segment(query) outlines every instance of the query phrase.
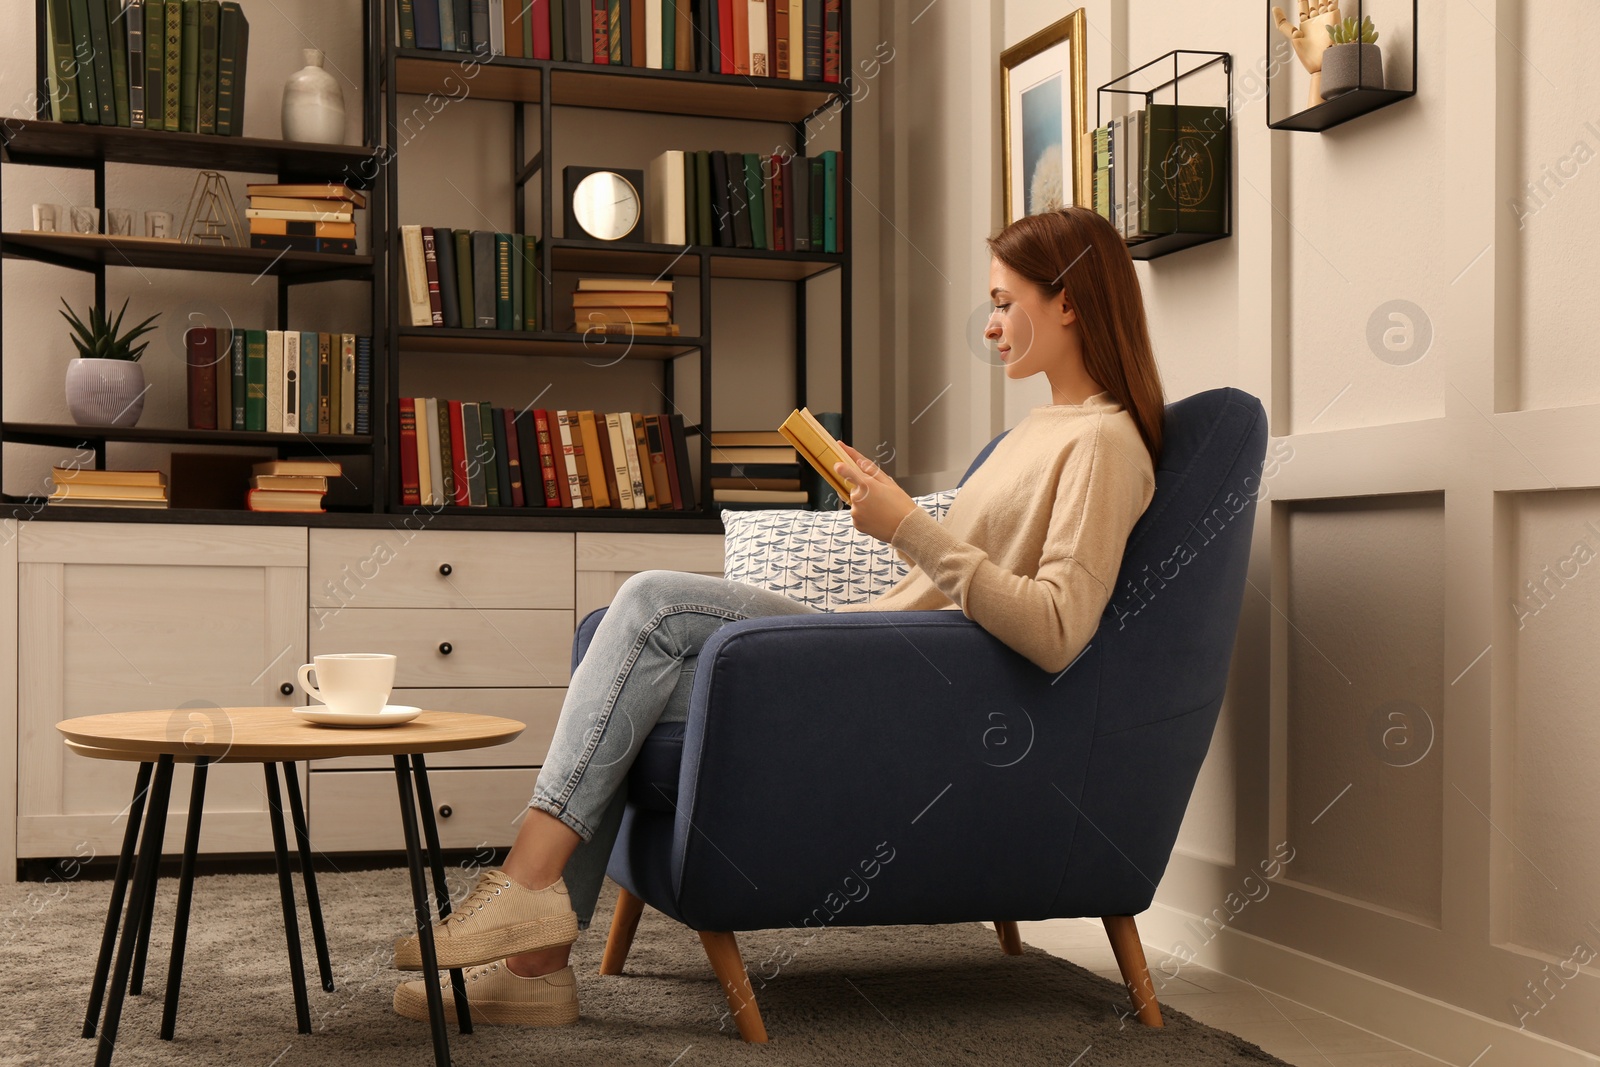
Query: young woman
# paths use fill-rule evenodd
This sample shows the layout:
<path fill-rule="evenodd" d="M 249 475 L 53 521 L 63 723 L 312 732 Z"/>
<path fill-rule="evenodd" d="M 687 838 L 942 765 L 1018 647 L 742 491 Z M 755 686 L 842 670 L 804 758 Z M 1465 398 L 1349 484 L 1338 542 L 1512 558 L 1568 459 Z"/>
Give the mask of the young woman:
<path fill-rule="evenodd" d="M 988 240 L 992 310 L 985 330 L 1012 380 L 1045 374 L 1052 403 L 1031 409 L 963 486 L 942 523 L 934 520 L 887 474 L 854 448 L 836 470 L 852 486 L 849 502 L 855 528 L 893 546 L 913 565 L 904 577 L 872 601 L 838 610 L 958 609 L 1044 671 L 1063 672 L 1093 635 L 1118 573 L 1127 537 L 1153 496 L 1165 401 L 1150 342 L 1139 283 L 1123 239 L 1094 211 L 1075 207 L 1018 220 Z M 689 573 L 651 569 L 624 581 L 571 678 L 556 732 L 517 838 L 502 867 L 484 872 L 472 894 L 435 931 L 439 968 L 468 967 L 468 994 L 475 1021 L 556 1026 L 578 1018 L 575 977 L 568 961 L 571 943 L 590 922 L 625 804 L 627 772 L 656 722 L 686 720 L 697 654 L 710 634 L 727 622 L 758 616 L 815 613 L 813 607 L 750 585 Z M 425 986 L 416 980 L 397 987 L 393 1005 L 401 1015 L 426 1021 Z M 421 970 L 420 948 L 414 934 L 396 944 L 395 963 L 402 970 Z"/>

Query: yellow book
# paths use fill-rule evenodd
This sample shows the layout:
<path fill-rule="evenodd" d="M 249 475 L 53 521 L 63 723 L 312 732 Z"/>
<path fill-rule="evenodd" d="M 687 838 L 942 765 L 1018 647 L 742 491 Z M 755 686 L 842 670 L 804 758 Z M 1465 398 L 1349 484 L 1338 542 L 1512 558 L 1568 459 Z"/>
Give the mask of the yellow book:
<path fill-rule="evenodd" d="M 841 479 L 832 469 L 835 462 L 853 462 L 840 445 L 806 408 L 796 410 L 778 427 L 778 431 L 793 445 L 797 453 L 815 469 L 843 500 L 848 500 L 855 483 Z"/>

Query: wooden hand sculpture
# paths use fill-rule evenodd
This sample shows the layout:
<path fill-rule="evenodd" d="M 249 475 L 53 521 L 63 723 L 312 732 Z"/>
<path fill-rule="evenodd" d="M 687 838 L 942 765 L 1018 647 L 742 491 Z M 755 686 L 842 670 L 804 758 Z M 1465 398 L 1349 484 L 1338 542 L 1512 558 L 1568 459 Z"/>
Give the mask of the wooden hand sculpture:
<path fill-rule="evenodd" d="M 1291 43 L 1302 64 L 1311 76 L 1307 108 L 1323 103 L 1320 88 L 1323 53 L 1331 42 L 1328 27 L 1342 22 L 1338 0 L 1299 0 L 1299 23 L 1297 27 L 1290 24 L 1282 8 L 1272 8 L 1276 27 Z"/>

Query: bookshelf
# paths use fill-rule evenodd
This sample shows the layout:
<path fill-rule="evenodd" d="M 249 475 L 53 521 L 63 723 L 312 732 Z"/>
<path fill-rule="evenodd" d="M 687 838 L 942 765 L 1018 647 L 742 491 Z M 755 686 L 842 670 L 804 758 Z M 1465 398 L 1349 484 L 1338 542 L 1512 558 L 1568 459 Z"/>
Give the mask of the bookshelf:
<path fill-rule="evenodd" d="M 520 524 L 511 528 L 722 533 L 718 506 L 711 500 L 709 430 L 718 427 L 712 406 L 714 278 L 773 282 L 773 300 L 789 300 L 795 313 L 793 405 L 807 404 L 807 284 L 839 271 L 839 367 L 844 434 L 850 434 L 852 401 L 852 243 L 846 206 L 852 137 L 848 77 L 843 84 L 395 47 L 385 56 L 385 126 L 391 144 L 401 140 L 402 97 L 437 93 L 444 97 L 469 63 L 471 100 L 506 102 L 513 152 L 509 232 L 540 236 L 541 329 L 527 332 L 405 325 L 406 304 L 399 227 L 403 223 L 432 224 L 427 218 L 391 218 L 387 380 L 383 483 L 390 502 L 400 500 L 397 419 L 402 354 L 409 359 L 467 360 L 479 356 L 517 356 L 531 359 L 596 361 L 597 352 L 612 351 L 659 365 L 662 403 L 655 410 L 673 410 L 675 363 L 683 357 L 699 356 L 698 423 L 686 426 L 698 505 L 684 510 L 423 507 L 434 516 Z M 563 191 L 554 135 L 558 108 L 589 109 L 592 123 L 627 124 L 630 115 L 655 114 L 770 123 L 793 151 L 803 155 L 818 122 L 839 121 L 838 224 L 843 252 L 829 253 L 587 240 L 557 235 Z M 554 277 L 560 275 L 595 274 L 698 280 L 700 336 L 657 337 L 579 334 L 560 330 L 571 309 L 554 306 Z M 551 408 L 600 408 L 571 388 L 540 403 Z M 851 71 L 851 36 L 847 11 L 841 27 L 841 73 Z M 642 167 L 648 159 L 565 159 L 561 162 Z M 386 166 L 388 203 L 399 205 L 399 167 Z M 396 15 L 391 4 L 387 24 L 395 37 Z M 417 511 L 391 503 L 391 513 Z M 731 428 L 751 428 L 736 417 Z M 451 121 L 447 109 L 433 121 Z"/>
<path fill-rule="evenodd" d="M 162 242 L 104 234 L 21 231 L 0 232 L 0 314 L 55 316 L 54 308 L 5 307 L 4 264 L 14 260 L 29 260 L 92 275 L 95 305 L 108 307 L 108 297 L 141 268 L 270 277 L 277 290 L 276 329 L 289 328 L 291 295 L 298 285 L 341 280 L 369 282 L 371 329 L 377 338 L 387 317 L 382 272 L 389 230 L 382 184 L 363 180 L 362 174 L 375 174 L 381 117 L 380 68 L 383 53 L 381 0 L 362 0 L 359 30 L 363 47 L 362 144 L 323 144 L 55 121 L 49 110 L 47 0 L 35 0 L 37 108 L 34 117 L 13 117 L 0 122 L 0 195 L 4 194 L 6 172 L 14 165 L 83 169 L 92 173 L 95 205 L 105 220 L 107 167 L 130 164 L 190 171 L 211 170 L 284 182 L 340 181 L 366 193 L 370 243 L 364 255 L 343 255 Z M 134 428 L 0 421 L 0 456 L 6 444 L 91 449 L 97 469 L 106 467 L 108 445 L 122 443 L 252 447 L 284 457 L 321 455 L 353 462 L 357 468 L 375 465 L 383 434 L 353 435 L 285 434 L 140 425 Z M 232 522 L 255 525 L 309 517 L 166 509 L 79 508 L 68 513 L 46 507 L 37 495 L 0 494 L 6 504 L 26 506 L 28 517 L 121 522 Z M 385 501 L 369 479 L 356 511 L 381 514 Z M 378 424 L 382 360 L 374 358 L 374 426 Z M 249 84 L 255 95 L 272 91 L 258 79 Z M 3 396 L 5 352 L 0 351 L 0 400 Z"/>

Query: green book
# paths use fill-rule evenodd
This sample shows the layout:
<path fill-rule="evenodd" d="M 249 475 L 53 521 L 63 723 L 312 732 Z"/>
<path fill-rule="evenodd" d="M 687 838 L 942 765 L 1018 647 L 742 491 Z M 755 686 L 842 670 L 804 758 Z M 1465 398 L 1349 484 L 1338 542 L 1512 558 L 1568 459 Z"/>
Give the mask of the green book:
<path fill-rule="evenodd" d="M 829 253 L 838 253 L 837 198 L 837 151 L 830 150 L 822 153 L 824 168 L 824 252 Z"/>
<path fill-rule="evenodd" d="M 267 427 L 267 404 L 266 389 L 267 367 L 267 336 L 265 330 L 245 330 L 246 348 L 245 430 L 265 432 Z"/>
<path fill-rule="evenodd" d="M 230 394 L 232 404 L 231 430 L 244 430 L 247 426 L 247 394 L 248 390 L 247 361 L 247 331 L 236 329 L 232 331 L 229 370 L 232 384 Z M 264 361 L 264 334 L 262 356 Z"/>
<path fill-rule="evenodd" d="M 462 328 L 475 328 L 472 249 L 471 251 L 471 232 L 467 230 L 454 230 L 452 234 L 455 256 L 455 266 L 458 303 L 460 307 L 460 324 Z"/>
<path fill-rule="evenodd" d="M 123 19 L 126 25 L 128 56 L 127 54 L 127 73 L 130 113 L 130 127 L 144 129 L 147 103 L 144 85 L 146 71 L 145 56 L 145 43 L 147 36 L 144 30 L 145 9 L 143 0 L 126 0 Z"/>
<path fill-rule="evenodd" d="M 108 32 L 113 89 L 114 112 L 117 125 L 126 127 L 131 126 L 128 73 L 127 24 L 122 0 L 98 0 L 105 4 Z"/>
<path fill-rule="evenodd" d="M 73 28 L 69 0 L 49 0 L 47 14 L 49 25 L 52 70 L 54 74 L 52 81 L 52 115 L 58 122 L 82 122 L 79 109 L 79 93 L 75 71 Z"/>
<path fill-rule="evenodd" d="M 216 117 L 215 132 L 220 135 L 233 134 L 233 122 L 238 51 L 240 43 L 239 31 L 241 25 L 242 13 L 238 3 L 225 0 L 219 6 L 218 54 L 216 76 Z"/>
<path fill-rule="evenodd" d="M 1224 229 L 1226 185 L 1230 171 L 1230 134 L 1226 108 L 1191 105 L 1152 104 L 1147 107 L 1144 126 L 1144 196 L 1139 206 L 1139 226 L 1149 233 L 1219 233 Z M 1179 190 L 1185 205 L 1179 210 Z"/>
<path fill-rule="evenodd" d="M 765 249 L 770 247 L 766 239 L 764 213 L 762 208 L 763 196 L 763 188 L 760 158 L 756 153 L 744 153 L 743 160 L 745 189 L 747 201 L 750 207 L 750 218 L 752 246 L 757 249 Z"/>
<path fill-rule="evenodd" d="M 199 14 L 199 57 L 197 103 L 197 132 L 211 134 L 216 133 L 217 95 L 217 78 L 219 55 L 219 0 L 201 0 Z"/>
<path fill-rule="evenodd" d="M 142 0 L 144 11 L 145 112 L 144 125 L 145 129 L 164 130 L 165 90 L 164 82 L 165 22 L 165 0 Z"/>
<path fill-rule="evenodd" d="M 76 78 L 80 103 L 80 121 L 89 124 L 100 124 L 100 117 L 96 77 L 93 61 L 76 61 Z M 91 56 L 94 51 L 87 0 L 69 0 L 71 34 L 75 56 Z"/>
<path fill-rule="evenodd" d="M 93 53 L 87 64 L 93 66 L 99 124 L 108 126 L 116 125 L 115 89 L 110 56 L 110 29 L 107 22 L 107 11 L 105 0 L 87 0 L 87 16 Z"/>
<path fill-rule="evenodd" d="M 537 238 L 530 235 L 523 235 L 521 243 L 521 254 L 524 258 L 522 270 L 524 291 L 523 295 L 524 329 L 531 331 L 540 329 L 540 317 L 538 309 L 542 288 L 539 284 L 540 273 L 539 266 L 539 247 Z"/>
<path fill-rule="evenodd" d="M 512 317 L 510 239 L 508 233 L 493 233 L 494 265 L 494 282 L 495 328 L 502 330 L 511 330 Z"/>
<path fill-rule="evenodd" d="M 697 202 L 695 215 L 698 228 L 698 236 L 697 243 L 708 246 L 714 244 L 713 225 L 710 154 L 709 150 L 695 151 L 695 187 Z"/>
<path fill-rule="evenodd" d="M 826 238 L 825 233 L 825 213 L 826 183 L 824 162 L 821 155 L 809 157 L 809 222 L 812 251 L 824 251 Z"/>
<path fill-rule="evenodd" d="M 622 0 L 609 0 L 608 7 L 608 27 L 609 61 L 610 65 L 622 65 L 622 31 L 621 8 Z"/>
<path fill-rule="evenodd" d="M 565 46 L 565 22 L 563 10 L 565 6 L 564 0 L 550 0 L 548 5 L 551 28 L 551 58 L 555 61 L 566 61 Z M 531 56 L 531 49 L 527 54 Z"/>
<path fill-rule="evenodd" d="M 415 20 L 413 0 L 399 0 L 398 8 L 400 31 L 400 47 L 409 49 L 417 47 L 415 32 Z"/>
<path fill-rule="evenodd" d="M 512 308 L 511 313 L 511 329 L 518 331 L 524 330 L 524 251 L 523 234 L 509 234 L 508 239 L 509 276 Z"/>
<path fill-rule="evenodd" d="M 437 425 L 438 457 L 442 473 L 444 504 L 455 505 L 455 475 L 453 459 L 453 448 L 450 417 L 450 403 L 446 400 L 440 399 L 437 404 Z"/>
<path fill-rule="evenodd" d="M 676 49 L 676 9 L 673 0 L 647 0 L 648 3 L 659 3 L 662 9 L 662 69 L 675 69 Z M 769 12 L 769 18 L 774 16 Z"/>
<path fill-rule="evenodd" d="M 166 21 L 165 43 L 163 51 L 163 80 L 165 95 L 163 126 L 168 131 L 180 131 L 183 4 L 178 0 L 167 0 L 165 5 Z"/>
<path fill-rule="evenodd" d="M 521 28 L 522 44 L 521 57 L 526 58 L 534 57 L 532 0 L 505 0 L 518 4 L 521 10 L 521 17 L 517 20 Z"/>
<path fill-rule="evenodd" d="M 182 132 L 197 132 L 200 36 L 200 0 L 182 0 L 181 7 L 180 94 L 179 127 Z"/>
<path fill-rule="evenodd" d="M 342 430 L 343 354 L 342 345 L 342 335 L 338 333 L 329 333 L 329 353 L 326 395 L 328 399 L 329 421 L 328 433 L 339 434 Z"/>
<path fill-rule="evenodd" d="M 486 505 L 490 507 L 496 507 L 501 505 L 499 489 L 497 453 L 493 428 L 496 420 L 490 402 L 479 402 L 479 425 L 482 442 L 482 449 L 479 453 L 485 486 Z"/>

